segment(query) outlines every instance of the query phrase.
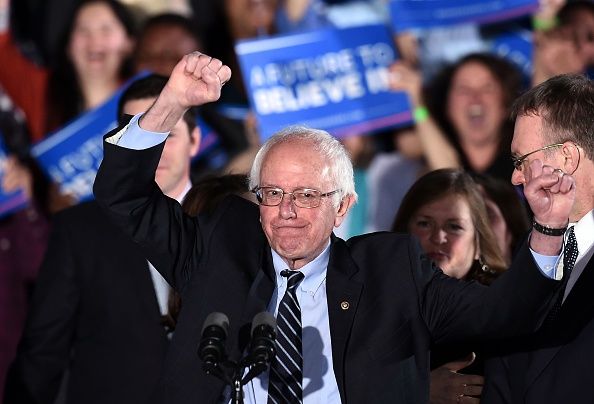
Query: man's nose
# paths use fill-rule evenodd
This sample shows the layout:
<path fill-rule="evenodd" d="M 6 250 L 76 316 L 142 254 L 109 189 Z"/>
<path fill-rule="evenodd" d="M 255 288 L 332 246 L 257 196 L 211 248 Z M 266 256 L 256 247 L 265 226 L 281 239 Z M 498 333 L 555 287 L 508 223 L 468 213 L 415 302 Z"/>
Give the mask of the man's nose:
<path fill-rule="evenodd" d="M 525 180 L 523 173 L 519 170 L 518 169 L 514 169 L 514 170 L 512 173 L 511 179 L 511 183 L 514 185 L 519 185 L 524 184 Z"/>
<path fill-rule="evenodd" d="M 296 216 L 293 196 L 292 194 L 284 193 L 282 197 L 281 202 L 279 205 L 279 213 L 283 219 L 288 219 Z"/>

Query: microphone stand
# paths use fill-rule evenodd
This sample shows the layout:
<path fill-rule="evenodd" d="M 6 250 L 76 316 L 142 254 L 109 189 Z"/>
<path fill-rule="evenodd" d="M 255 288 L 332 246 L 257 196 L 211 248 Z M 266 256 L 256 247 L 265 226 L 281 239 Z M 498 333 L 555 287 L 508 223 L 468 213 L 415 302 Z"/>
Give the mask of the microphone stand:
<path fill-rule="evenodd" d="M 231 404 L 244 404 L 243 386 L 268 368 L 268 363 L 252 356 L 248 355 L 237 362 L 226 360 L 219 363 L 209 361 L 204 363 L 203 370 L 208 374 L 216 377 L 231 387 Z M 250 368 L 245 376 L 243 376 L 247 367 Z"/>
<path fill-rule="evenodd" d="M 223 313 L 211 313 L 212 317 L 207 318 L 206 325 L 203 329 L 203 336 L 199 348 L 199 357 L 204 361 L 203 370 L 208 374 L 216 377 L 231 387 L 232 399 L 232 404 L 243 404 L 243 391 L 242 387 L 255 377 L 266 370 L 276 354 L 275 344 L 276 332 L 276 321 L 270 313 L 264 312 L 259 313 L 254 317 L 251 335 L 252 340 L 249 346 L 247 355 L 243 356 L 238 362 L 228 360 L 227 356 L 224 351 L 224 341 L 227 335 L 228 319 Z"/>

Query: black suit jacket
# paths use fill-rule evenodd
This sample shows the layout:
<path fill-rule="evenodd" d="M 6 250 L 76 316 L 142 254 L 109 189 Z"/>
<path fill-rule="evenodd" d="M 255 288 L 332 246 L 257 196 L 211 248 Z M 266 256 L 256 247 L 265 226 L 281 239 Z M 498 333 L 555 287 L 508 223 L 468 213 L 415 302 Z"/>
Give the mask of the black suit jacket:
<path fill-rule="evenodd" d="M 160 323 L 160 313 L 147 261 L 136 245 L 108 220 L 96 203 L 90 202 L 65 210 L 54 217 L 53 230 L 35 290 L 25 329 L 15 361 L 8 377 L 5 404 L 52 403 L 58 391 L 63 373 L 68 369 L 67 403 L 141 403 L 147 401 L 153 386 L 158 380 L 168 343 L 165 330 Z"/>
<path fill-rule="evenodd" d="M 427 403 L 429 376 L 428 369 L 430 341 L 446 342 L 466 337 L 511 334 L 534 329 L 558 282 L 544 278 L 535 266 L 527 248 L 522 250 L 514 268 L 489 288 L 473 283 L 461 282 L 446 276 L 421 255 L 418 247 L 408 236 L 380 232 L 345 241 L 332 236 L 326 283 L 334 371 L 343 403 Z M 182 294 L 183 305 L 162 378 L 156 393 L 156 401 L 166 403 L 212 403 L 220 400 L 223 384 L 216 379 L 203 373 L 196 351 L 205 317 L 213 311 L 226 312 L 231 322 L 226 349 L 231 359 L 238 360 L 248 341 L 250 322 L 255 314 L 266 309 L 274 289 L 274 272 L 270 248 L 260 225 L 258 210 L 253 204 L 238 197 L 230 197 L 209 217 L 191 218 L 183 215 L 178 205 L 161 194 L 153 179 L 163 144 L 141 151 L 125 149 L 104 142 L 105 156 L 95 182 L 95 197 L 135 241 L 140 244 L 151 261 Z"/>
<path fill-rule="evenodd" d="M 557 322 L 551 327 L 545 327 L 536 334 L 520 339 L 515 339 L 502 344 L 495 357 L 487 361 L 485 389 L 482 402 L 489 404 L 509 404 L 524 403 L 528 404 L 555 403 L 589 404 L 594 403 L 594 387 L 591 382 L 594 371 L 594 260 L 591 259 L 563 303 Z"/>

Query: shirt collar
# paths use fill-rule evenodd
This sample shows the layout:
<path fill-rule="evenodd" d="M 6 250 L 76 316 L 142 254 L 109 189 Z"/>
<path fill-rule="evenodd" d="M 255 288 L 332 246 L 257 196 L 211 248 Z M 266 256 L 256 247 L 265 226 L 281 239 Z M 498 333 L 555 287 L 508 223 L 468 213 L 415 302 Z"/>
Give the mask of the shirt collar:
<path fill-rule="evenodd" d="M 574 230 L 578 246 L 579 256 L 581 256 L 587 252 L 591 248 L 594 243 L 594 232 L 591 230 L 594 229 L 594 209 L 585 215 L 576 223 L 575 222 Z"/>
<path fill-rule="evenodd" d="M 304 279 L 300 285 L 300 289 L 303 291 L 313 295 L 317 292 L 325 280 L 330 256 L 330 239 L 324 250 L 313 260 L 299 269 L 304 275 Z M 281 271 L 288 268 L 286 262 L 272 249 L 273 264 L 275 271 L 277 288 L 285 285 L 286 278 L 280 275 Z"/>
<path fill-rule="evenodd" d="M 181 204 L 183 201 L 187 193 L 188 193 L 192 186 L 192 184 L 190 180 L 188 180 L 184 188 L 180 194 L 175 198 L 173 199 L 177 200 L 177 202 Z"/>

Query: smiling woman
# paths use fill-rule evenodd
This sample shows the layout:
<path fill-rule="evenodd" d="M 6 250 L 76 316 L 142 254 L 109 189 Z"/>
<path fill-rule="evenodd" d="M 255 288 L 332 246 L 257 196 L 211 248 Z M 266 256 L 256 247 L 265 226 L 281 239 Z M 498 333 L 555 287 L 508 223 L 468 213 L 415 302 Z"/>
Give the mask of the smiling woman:
<path fill-rule="evenodd" d="M 522 84 L 520 71 L 509 62 L 494 55 L 477 53 L 468 55 L 442 71 L 429 86 L 425 98 L 432 115 L 459 154 L 464 168 L 472 172 L 486 174 L 509 180 L 512 169 L 509 163 L 509 152 L 513 127 L 508 119 L 510 106 L 521 90 Z"/>
<path fill-rule="evenodd" d="M 102 104 L 117 90 L 130 73 L 130 58 L 134 44 L 135 26 L 132 14 L 125 6 L 115 0 L 84 0 L 79 2 L 70 17 L 68 25 L 62 34 L 58 53 L 55 58 L 56 62 L 48 69 L 41 68 L 25 57 L 13 43 L 9 32 L 0 33 L 0 52 L 2 59 L 0 66 L 0 82 L 18 106 L 24 111 L 34 140 L 40 140 L 50 131 L 58 128 L 81 113 Z"/>

